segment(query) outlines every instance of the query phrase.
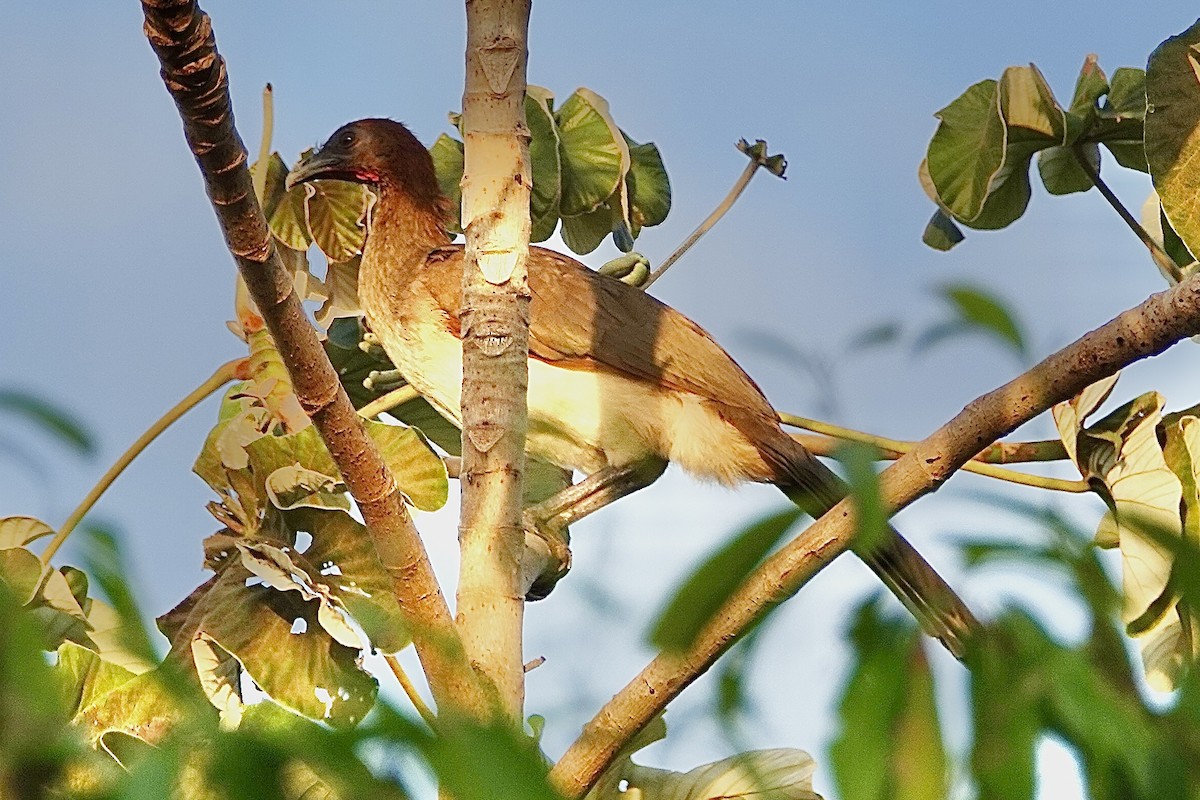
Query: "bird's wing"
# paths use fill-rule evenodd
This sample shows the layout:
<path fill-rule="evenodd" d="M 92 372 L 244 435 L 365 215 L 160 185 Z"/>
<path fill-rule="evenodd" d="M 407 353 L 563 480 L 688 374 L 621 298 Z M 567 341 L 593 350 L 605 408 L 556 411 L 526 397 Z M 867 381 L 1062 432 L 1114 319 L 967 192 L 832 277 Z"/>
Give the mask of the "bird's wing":
<path fill-rule="evenodd" d="M 699 325 L 640 289 L 594 271 L 565 255 L 531 246 L 528 263 L 531 303 L 530 356 L 571 369 L 606 369 L 729 405 L 773 417 L 777 416 L 756 384 Z M 461 299 L 460 277 L 462 248 L 446 247 L 431 251 L 421 272 L 425 278 L 441 278 L 424 281 L 456 330 Z M 453 270 L 454 280 L 446 280 L 445 270 Z"/>

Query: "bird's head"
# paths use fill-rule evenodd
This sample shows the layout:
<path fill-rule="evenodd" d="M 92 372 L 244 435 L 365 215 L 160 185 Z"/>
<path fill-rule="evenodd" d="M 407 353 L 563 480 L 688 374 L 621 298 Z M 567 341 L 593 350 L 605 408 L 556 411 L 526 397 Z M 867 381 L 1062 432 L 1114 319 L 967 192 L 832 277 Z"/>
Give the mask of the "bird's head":
<path fill-rule="evenodd" d="M 387 119 L 374 118 L 355 121 L 342 126 L 317 150 L 299 162 L 290 172 L 286 181 L 287 189 L 315 179 L 335 179 L 377 186 L 384 194 L 394 191 L 402 192 L 413 200 L 436 208 L 442 204 L 442 197 L 430 153 L 403 124 Z"/>

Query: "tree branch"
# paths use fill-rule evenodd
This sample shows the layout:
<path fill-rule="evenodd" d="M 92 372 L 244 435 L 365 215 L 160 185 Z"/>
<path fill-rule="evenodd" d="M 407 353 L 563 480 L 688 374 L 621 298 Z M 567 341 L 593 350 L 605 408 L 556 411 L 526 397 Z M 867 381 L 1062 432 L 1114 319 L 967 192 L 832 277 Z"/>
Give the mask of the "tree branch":
<path fill-rule="evenodd" d="M 496 692 L 496 701 L 510 724 L 520 726 L 524 713 L 523 627 L 524 595 L 520 574 L 525 537 L 521 522 L 526 437 L 530 300 L 526 266 L 530 228 L 529 205 L 531 178 L 524 110 L 530 0 L 466 0 L 467 40 L 463 108 L 464 168 L 462 180 L 462 224 L 466 240 L 462 280 L 461 331 L 463 344 L 461 506 L 459 537 L 461 559 L 456 601 L 457 620 L 469 660 Z M 481 715 L 493 709 L 478 708 Z"/>
<path fill-rule="evenodd" d="M 977 453 L 1060 401 L 1068 400 L 1087 386 L 1140 359 L 1160 353 L 1180 339 L 1200 334 L 1200 277 L 1195 277 L 1152 297 L 1047 358 L 1011 382 L 969 403 L 958 415 L 921 442 L 880 475 L 880 493 L 885 506 L 895 512 L 936 489 Z M 688 652 L 681 655 L 659 655 L 597 713 L 550 772 L 553 783 L 568 797 L 582 796 L 612 762 L 621 747 L 707 669 L 757 620 L 795 593 L 820 570 L 848 548 L 857 529 L 851 501 L 846 499 L 761 565 L 728 600 Z"/>
<path fill-rule="evenodd" d="M 462 705 L 478 695 L 479 687 L 463 655 L 462 645 L 424 549 L 384 462 L 364 431 L 293 290 L 291 276 L 282 265 L 254 191 L 247 167 L 247 152 L 234 126 L 225 63 L 217 51 L 209 17 L 191 0 L 142 0 L 145 33 L 160 62 L 162 77 L 179 110 L 186 139 L 196 159 L 227 244 L 289 372 L 298 400 L 315 424 L 363 514 L 381 560 L 393 577 L 396 596 L 413 627 L 414 641 L 437 702 Z"/>

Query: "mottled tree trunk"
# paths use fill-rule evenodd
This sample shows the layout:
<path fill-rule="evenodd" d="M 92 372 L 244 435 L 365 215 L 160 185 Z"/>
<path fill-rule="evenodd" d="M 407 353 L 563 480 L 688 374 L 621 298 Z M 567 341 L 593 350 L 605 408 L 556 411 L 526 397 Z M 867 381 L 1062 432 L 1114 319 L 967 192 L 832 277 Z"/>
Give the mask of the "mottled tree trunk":
<path fill-rule="evenodd" d="M 460 525 L 461 568 L 457 599 L 458 625 L 471 663 L 495 689 L 500 708 L 513 723 L 521 721 L 524 695 L 522 643 L 523 607 L 520 568 L 524 539 L 521 524 L 521 500 L 525 455 L 529 295 L 525 263 L 528 250 L 530 174 L 524 104 L 530 0 L 467 0 L 467 40 L 463 122 L 465 149 L 462 220 L 466 238 L 466 267 L 463 273 L 463 375 L 462 406 L 463 422 L 462 515 Z"/>

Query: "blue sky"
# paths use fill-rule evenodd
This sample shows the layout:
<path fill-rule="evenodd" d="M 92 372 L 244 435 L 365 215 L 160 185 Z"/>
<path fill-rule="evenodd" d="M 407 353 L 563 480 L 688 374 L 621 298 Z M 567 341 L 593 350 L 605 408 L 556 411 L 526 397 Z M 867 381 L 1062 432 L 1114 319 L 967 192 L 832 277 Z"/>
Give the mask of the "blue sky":
<path fill-rule="evenodd" d="M 732 143 L 762 137 L 789 158 L 788 181 L 759 176 L 736 208 L 653 292 L 709 328 L 780 407 L 900 438 L 919 438 L 1022 366 L 988 340 L 966 338 L 914 356 L 910 341 L 944 314 L 932 288 L 949 280 L 977 283 L 1006 299 L 1024 323 L 1034 354 L 1044 355 L 1164 286 L 1146 255 L 1097 194 L 1054 199 L 1037 190 L 1026 218 L 1002 233 L 974 233 L 950 255 L 933 252 L 919 242 L 930 208 L 915 173 L 935 124 L 932 114 L 977 80 L 998 75 L 1006 65 L 1035 61 L 1065 101 L 1086 53 L 1097 52 L 1104 69 L 1143 65 L 1154 45 L 1193 22 L 1184 9 L 1168 3 L 759 2 L 541 2 L 533 7 L 528 78 L 564 97 L 581 84 L 606 96 L 620 125 L 635 139 L 659 144 L 673 183 L 674 209 L 665 225 L 645 232 L 637 245 L 653 262 L 662 260 L 726 192 L 743 165 Z M 99 474 L 147 425 L 241 347 L 222 324 L 232 316 L 233 270 L 141 27 L 140 6 L 110 2 L 5 3 L 0 8 L 0 100 L 7 122 L 0 152 L 0 215 L 5 223 L 5 343 L 0 353 L 0 384 L 36 390 L 78 411 L 101 438 L 101 457 L 83 465 L 6 421 L 0 458 L 0 509 L 60 522 Z M 427 144 L 448 128 L 445 114 L 460 107 L 464 35 L 460 4 L 356 2 L 299 3 L 206 2 L 230 70 L 239 129 L 248 143 L 259 139 L 259 91 L 270 80 L 276 88 L 276 146 L 288 161 L 352 118 L 381 115 L 405 120 Z M 548 748 L 562 748 L 593 707 L 625 683 L 648 656 L 642 633 L 674 580 L 742 522 L 782 501 L 762 486 L 732 492 L 698 484 L 672 470 L 662 483 L 576 529 L 576 571 L 549 601 L 529 608 L 528 652 L 549 661 L 531 676 L 528 711 L 549 714 Z M 781 612 L 762 647 L 753 685 L 764 713 L 749 735 L 752 746 L 799 746 L 823 759 L 845 656 L 840 640 L 846 609 L 872 585 L 866 570 L 848 560 L 827 571 Z M 202 507 L 211 495 L 188 470 L 217 411 L 211 402 L 172 429 L 118 481 L 96 511 L 124 529 L 147 608 L 161 614 L 200 580 L 200 539 L 216 527 Z M 1006 530 L 970 498 L 991 484 L 961 476 L 902 516 L 899 524 L 951 575 L 956 574 L 948 534 Z M 671 741 L 656 750 L 657 763 L 684 769 L 728 753 L 717 731 L 697 722 L 712 690 L 702 683 L 684 697 Z M 1157 387 L 1175 409 L 1196 402 L 1192 344 L 1130 370 L 1117 393 L 1124 398 Z M 985 614 L 1035 582 L 959 578 L 965 593 Z M 453 516 L 450 512 L 420 519 L 444 575 L 453 575 Z M 845 346 L 858 333 L 885 320 L 902 323 L 904 343 L 847 356 Z M 811 375 L 763 343 L 776 340 L 832 365 L 833 391 L 816 390 Z M 1105 174 L 1130 207 L 1141 206 L 1149 181 L 1109 163 Z M 1069 631 L 1072 610 L 1048 607 L 1047 618 Z M 947 692 L 947 720 L 961 737 L 964 725 Z M 1082 515 L 1098 516 L 1099 503 L 1071 503 Z M 1045 420 L 1030 425 L 1029 437 L 1051 434 Z M 938 668 L 954 683 L 957 668 L 938 657 Z M 597 266 L 616 252 L 603 249 L 586 260 Z M 600 593 L 618 614 L 596 611 Z"/>

